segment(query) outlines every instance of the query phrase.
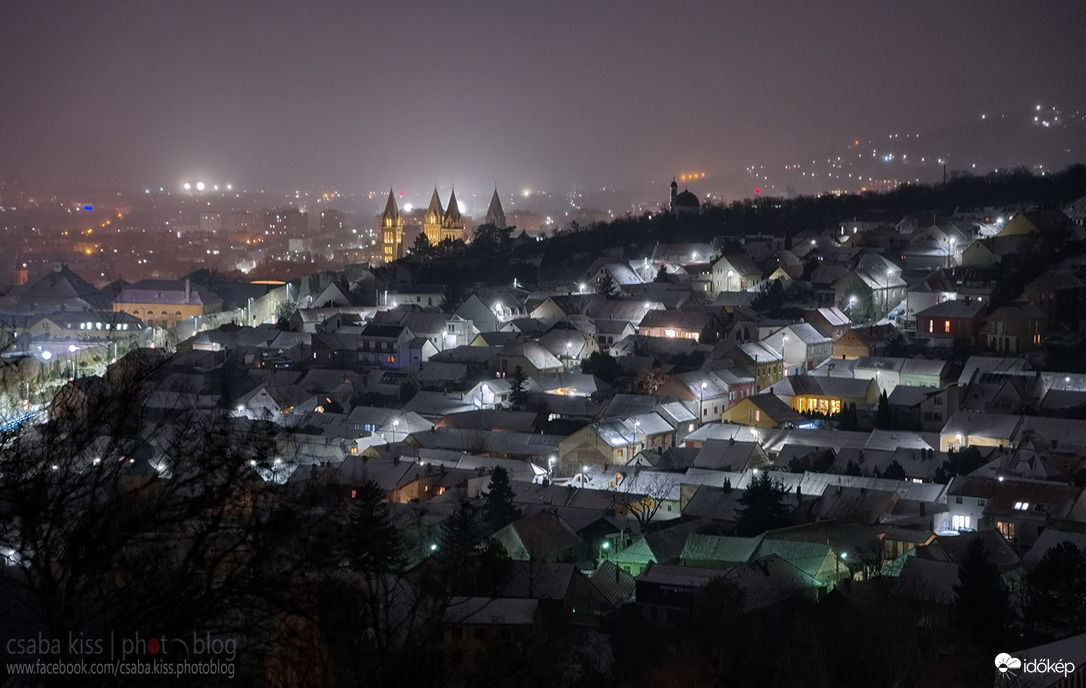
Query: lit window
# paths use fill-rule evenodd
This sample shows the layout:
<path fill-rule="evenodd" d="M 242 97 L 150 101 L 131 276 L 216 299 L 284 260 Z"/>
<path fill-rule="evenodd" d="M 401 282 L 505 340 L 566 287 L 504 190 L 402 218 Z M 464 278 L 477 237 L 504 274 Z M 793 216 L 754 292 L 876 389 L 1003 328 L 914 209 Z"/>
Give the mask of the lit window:
<path fill-rule="evenodd" d="M 1014 509 L 1024 511 L 1028 510 L 1030 506 L 1030 502 L 1015 502 Z"/>
<path fill-rule="evenodd" d="M 951 324 L 949 320 L 946 320 L 944 324 L 944 329 L 945 333 L 949 333 L 950 332 Z"/>
<path fill-rule="evenodd" d="M 971 526 L 971 519 L 970 515 L 956 514 L 952 518 L 952 527 L 956 530 L 968 530 Z"/>
<path fill-rule="evenodd" d="M 1003 536 L 1003 537 L 1009 541 L 1014 541 L 1016 538 L 1016 527 L 1015 523 L 1011 522 L 997 521 L 997 529 Z"/>
<path fill-rule="evenodd" d="M 391 364 L 395 363 L 395 356 L 391 355 L 387 357 L 387 363 Z"/>
<path fill-rule="evenodd" d="M 933 333 L 933 321 L 929 319 L 928 327 L 928 331 L 929 333 Z"/>

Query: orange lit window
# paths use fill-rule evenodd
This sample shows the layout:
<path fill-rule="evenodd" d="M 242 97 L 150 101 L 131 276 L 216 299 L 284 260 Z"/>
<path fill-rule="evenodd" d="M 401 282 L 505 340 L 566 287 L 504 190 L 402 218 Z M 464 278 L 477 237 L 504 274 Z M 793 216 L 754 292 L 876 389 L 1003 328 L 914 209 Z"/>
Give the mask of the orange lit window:
<path fill-rule="evenodd" d="M 351 490 L 351 498 L 353 499 L 357 497 L 357 491 L 355 490 Z"/>
<path fill-rule="evenodd" d="M 391 356 L 391 355 L 387 357 L 387 362 L 391 364 L 394 363 L 395 363 L 395 356 Z"/>
<path fill-rule="evenodd" d="M 951 329 L 951 324 L 949 320 L 946 320 L 944 324 L 944 329 L 945 333 L 950 333 Z"/>

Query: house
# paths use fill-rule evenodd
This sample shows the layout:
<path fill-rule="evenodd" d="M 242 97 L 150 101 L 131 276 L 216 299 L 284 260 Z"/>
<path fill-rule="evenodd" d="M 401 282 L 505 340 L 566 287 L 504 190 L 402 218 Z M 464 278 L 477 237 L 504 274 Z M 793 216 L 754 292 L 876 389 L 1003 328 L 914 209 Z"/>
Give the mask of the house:
<path fill-rule="evenodd" d="M 721 418 L 722 422 L 761 428 L 778 428 L 803 425 L 807 423 L 808 419 L 799 413 L 777 396 L 771 393 L 755 395 L 742 399 L 723 412 Z"/>
<path fill-rule="evenodd" d="M 899 385 L 887 396 L 893 427 L 900 429 L 920 430 L 926 432 L 938 432 L 943 428 L 951 413 L 958 408 L 959 387 L 953 386 L 938 388 Z"/>
<path fill-rule="evenodd" d="M 833 356 L 833 340 L 817 331 L 812 325 L 805 323 L 797 323 L 783 327 L 761 338 L 762 343 L 780 352 L 782 356 L 785 376 L 798 375 L 812 370 L 821 363 Z"/>
<path fill-rule="evenodd" d="M 652 310 L 646 313 L 639 324 L 638 333 L 642 336 L 692 339 L 696 342 L 714 341 L 721 335 L 722 327 L 714 314 L 700 311 Z"/>
<path fill-rule="evenodd" d="M 403 325 L 382 324 L 371 322 L 366 325 L 358 336 L 358 345 L 356 349 L 358 360 L 364 365 L 392 369 L 403 369 L 419 361 L 427 360 L 438 351 L 428 340 L 417 337 L 410 329 Z"/>
<path fill-rule="evenodd" d="M 997 309 L 988 317 L 988 321 L 981 330 L 988 348 L 998 353 L 1016 354 L 1040 346 L 1048 325 L 1048 318 L 1044 311 L 1031 303 L 1013 303 Z"/>
<path fill-rule="evenodd" d="M 809 310 L 804 314 L 805 321 L 811 325 L 822 334 L 828 337 L 835 342 L 851 329 L 852 322 L 843 311 L 834 306 Z"/>
<path fill-rule="evenodd" d="M 948 347 L 955 340 L 963 340 L 971 344 L 977 344 L 986 304 L 978 301 L 952 300 L 940 303 L 916 313 L 918 337 L 927 337 L 933 340 L 943 340 Z"/>
<path fill-rule="evenodd" d="M 873 356 L 884 355 L 889 350 L 905 341 L 904 336 L 893 324 L 854 327 L 833 343 L 833 358 L 843 360 L 852 360 L 867 356 Z"/>
<path fill-rule="evenodd" d="M 608 419 L 584 427 L 560 440 L 559 445 L 559 466 L 562 475 L 572 475 L 581 470 L 583 466 L 626 465 L 645 445 L 645 435 L 641 434 L 634 421 L 623 419 Z"/>
<path fill-rule="evenodd" d="M 745 291 L 762 281 L 762 270 L 747 254 L 739 254 L 723 254 L 711 264 L 711 291 L 714 295 L 723 292 Z"/>
<path fill-rule="evenodd" d="M 586 544 L 571 526 L 553 511 L 544 510 L 517 520 L 501 529 L 491 537 L 501 544 L 510 558 L 516 561 L 527 561 L 545 563 L 572 562 L 586 559 L 590 553 L 585 549 Z"/>
<path fill-rule="evenodd" d="M 143 280 L 134 284 L 125 286 L 113 301 L 113 311 L 119 313 L 127 313 L 140 320 L 149 327 L 169 328 L 189 318 L 222 311 L 222 300 L 204 288 L 193 284 L 188 280 Z"/>
<path fill-rule="evenodd" d="M 1027 285 L 1024 291 L 1024 299 L 1044 312 L 1050 326 L 1075 326 L 1079 323 L 1080 314 L 1086 304 L 1086 283 L 1068 270 L 1051 270 L 1042 274 Z"/>
<path fill-rule="evenodd" d="M 453 676 L 472 677 L 496 661 L 512 661 L 528 654 L 529 650 L 543 642 L 543 631 L 538 600 L 474 597 L 451 597 L 442 619 L 443 626 L 442 647 L 448 672 Z"/>
<path fill-rule="evenodd" d="M 771 386 L 769 391 L 797 411 L 833 415 L 852 405 L 859 409 L 874 407 L 878 402 L 880 389 L 874 380 L 855 379 L 803 375 L 785 378 Z"/>
<path fill-rule="evenodd" d="M 755 379 L 754 389 L 756 393 L 766 389 L 783 377 L 783 358 L 778 351 L 760 342 L 748 342 L 739 344 L 731 345 L 723 352 L 723 356 L 733 361 L 747 374 Z"/>
<path fill-rule="evenodd" d="M 491 370 L 503 376 L 512 375 L 519 368 L 525 376 L 532 376 L 544 373 L 553 373 L 564 372 L 566 368 L 562 361 L 537 342 L 521 342 L 504 347 L 490 359 L 489 366 Z"/>

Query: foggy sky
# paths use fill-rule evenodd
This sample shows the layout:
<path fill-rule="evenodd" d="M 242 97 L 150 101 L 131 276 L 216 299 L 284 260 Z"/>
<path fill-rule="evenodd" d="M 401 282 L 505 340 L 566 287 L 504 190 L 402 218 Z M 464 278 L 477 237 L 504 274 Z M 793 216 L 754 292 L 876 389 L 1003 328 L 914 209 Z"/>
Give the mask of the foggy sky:
<path fill-rule="evenodd" d="M 0 0 L 0 175 L 46 185 L 144 188 L 201 178 L 248 189 L 333 188 L 355 192 L 389 187 L 425 190 L 436 184 L 485 194 L 495 182 L 506 189 L 620 186 L 666 180 L 683 171 L 728 171 L 898 129 L 920 132 L 960 122 L 984 111 L 1020 111 L 1037 101 L 1086 110 L 1086 3 L 1081 0 L 784 1 L 711 2 L 592 0 L 422 2 L 241 0 Z"/>

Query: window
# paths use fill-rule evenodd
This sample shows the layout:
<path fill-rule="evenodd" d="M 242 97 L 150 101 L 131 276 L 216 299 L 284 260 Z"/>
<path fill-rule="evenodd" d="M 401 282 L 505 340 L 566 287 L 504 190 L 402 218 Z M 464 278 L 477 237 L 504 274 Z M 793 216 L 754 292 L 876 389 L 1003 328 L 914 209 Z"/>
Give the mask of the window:
<path fill-rule="evenodd" d="M 929 320 L 928 325 L 928 331 L 929 333 L 933 333 L 933 320 Z"/>
<path fill-rule="evenodd" d="M 1015 510 L 1026 511 L 1029 509 L 1030 505 L 1029 501 L 1023 502 L 1025 501 L 1018 501 L 1020 502 L 1015 502 L 1014 507 Z"/>
<path fill-rule="evenodd" d="M 618 449 L 617 452 L 617 458 L 624 458 L 624 450 L 622 449 Z"/>
<path fill-rule="evenodd" d="M 391 355 L 390 354 L 387 358 L 387 363 L 392 364 L 396 363 L 395 362 L 395 356 Z"/>
<path fill-rule="evenodd" d="M 951 322 L 947 319 L 944 324 L 944 332 L 946 333 L 950 333 L 951 329 Z"/>
<path fill-rule="evenodd" d="M 952 516 L 952 528 L 956 530 L 966 530 L 971 528 L 971 519 L 970 515 L 956 514 Z"/>
<path fill-rule="evenodd" d="M 1003 536 L 1003 537 L 1009 541 L 1014 541 L 1016 538 L 1016 524 L 1012 522 L 996 521 L 997 529 Z"/>

